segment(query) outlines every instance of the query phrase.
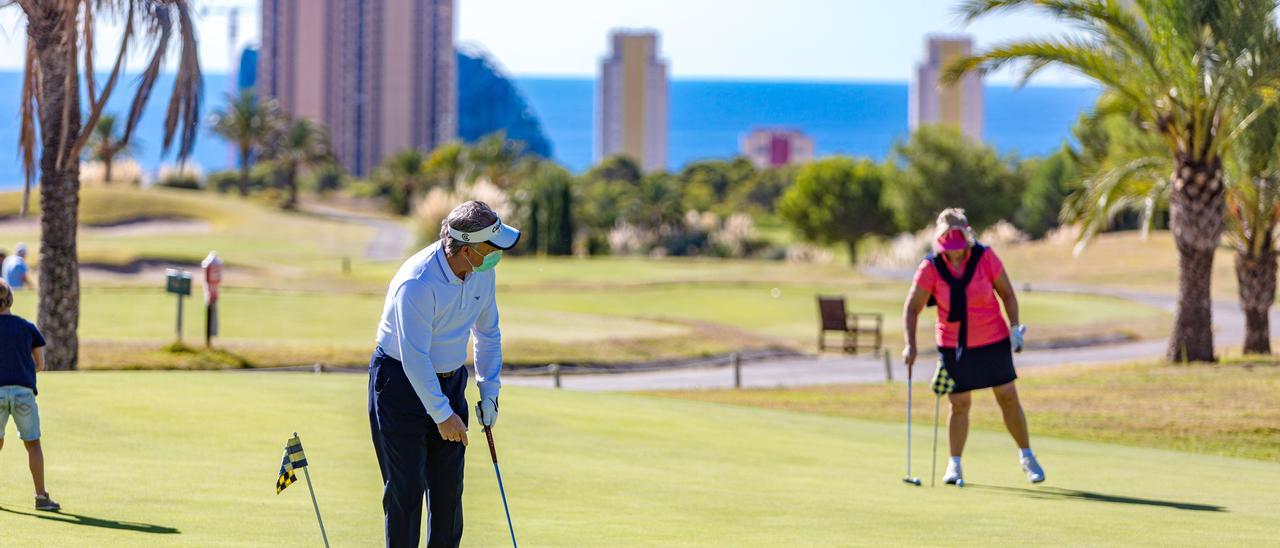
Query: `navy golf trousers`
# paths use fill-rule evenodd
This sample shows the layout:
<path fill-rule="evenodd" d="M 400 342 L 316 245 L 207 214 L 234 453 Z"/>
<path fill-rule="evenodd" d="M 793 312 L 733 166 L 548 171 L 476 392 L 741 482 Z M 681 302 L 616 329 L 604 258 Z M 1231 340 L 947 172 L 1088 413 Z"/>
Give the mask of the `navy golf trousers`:
<path fill-rule="evenodd" d="M 465 448 L 463 444 L 444 440 L 407 379 L 401 363 L 377 348 L 371 358 L 368 408 L 373 443 L 384 483 L 383 505 L 385 522 L 386 546 L 390 548 L 417 547 L 420 539 L 424 494 L 428 503 L 429 530 L 428 547 L 457 547 L 460 543 L 463 530 L 462 494 Z M 465 423 L 469 419 L 465 391 L 468 372 L 463 366 L 454 372 L 438 376 L 443 394 L 449 399 L 452 409 Z"/>

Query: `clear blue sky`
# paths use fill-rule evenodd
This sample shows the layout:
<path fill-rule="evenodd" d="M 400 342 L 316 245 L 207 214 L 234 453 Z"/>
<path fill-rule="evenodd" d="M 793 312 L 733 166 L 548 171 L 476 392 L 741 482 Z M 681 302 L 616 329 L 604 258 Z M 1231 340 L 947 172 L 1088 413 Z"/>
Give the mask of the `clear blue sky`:
<path fill-rule="evenodd" d="M 1055 22 L 1023 14 L 998 15 L 969 27 L 962 26 L 955 14 L 956 0 L 457 0 L 457 40 L 482 45 L 515 75 L 594 76 L 607 44 L 608 31 L 615 27 L 650 28 L 661 32 L 661 52 L 669 61 L 673 77 L 777 79 L 909 80 L 928 33 L 973 33 L 980 48 L 1017 37 L 1054 35 L 1070 30 Z M 228 65 L 227 16 L 209 13 L 199 19 L 202 63 L 208 72 L 224 72 Z M 10 6 L 0 12 L 0 70 L 21 68 L 25 29 L 20 25 L 19 8 Z M 197 6 L 241 6 L 239 45 L 256 42 L 259 33 L 258 2 L 247 0 L 201 0 Z M 1081 78 L 1062 70 L 1051 70 L 1036 79 L 1038 84 L 1081 84 Z M 119 38 L 119 29 L 104 26 L 99 43 Z M 100 52 L 100 66 L 108 66 L 107 52 Z M 1010 80 L 1010 75 L 995 75 L 993 81 Z"/>

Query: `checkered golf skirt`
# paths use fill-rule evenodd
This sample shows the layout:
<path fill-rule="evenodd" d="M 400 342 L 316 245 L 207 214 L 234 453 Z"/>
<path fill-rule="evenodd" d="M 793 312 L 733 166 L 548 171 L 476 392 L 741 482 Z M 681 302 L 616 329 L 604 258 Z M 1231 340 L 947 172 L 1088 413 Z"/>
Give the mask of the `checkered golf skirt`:
<path fill-rule="evenodd" d="M 986 346 L 966 348 L 957 363 L 955 348 L 945 347 L 938 347 L 940 358 L 942 365 L 955 383 L 953 391 L 957 393 L 1002 385 L 1017 379 L 1012 357 L 1012 347 L 1008 338 Z"/>

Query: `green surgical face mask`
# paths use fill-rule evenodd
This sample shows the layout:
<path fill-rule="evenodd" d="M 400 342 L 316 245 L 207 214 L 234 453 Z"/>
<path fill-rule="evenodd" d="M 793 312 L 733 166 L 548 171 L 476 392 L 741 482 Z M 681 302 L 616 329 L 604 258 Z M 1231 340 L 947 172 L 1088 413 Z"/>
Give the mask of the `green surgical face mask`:
<path fill-rule="evenodd" d="M 473 270 L 477 272 L 486 272 L 492 270 L 502 258 L 502 250 L 496 250 L 485 256 L 481 264 L 477 266 L 473 264 Z M 469 257 L 468 262 L 470 263 Z"/>

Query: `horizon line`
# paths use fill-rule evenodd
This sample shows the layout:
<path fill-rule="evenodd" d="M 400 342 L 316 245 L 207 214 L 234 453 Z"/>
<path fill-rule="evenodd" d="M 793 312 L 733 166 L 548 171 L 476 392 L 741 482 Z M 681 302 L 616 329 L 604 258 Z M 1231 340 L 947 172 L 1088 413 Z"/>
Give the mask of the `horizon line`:
<path fill-rule="evenodd" d="M 814 76 L 707 75 L 672 75 L 670 81 L 700 82 L 751 83 L 853 84 L 910 85 L 910 80 L 902 79 L 867 77 L 863 78 L 853 77 L 849 78 Z M 514 79 L 573 80 L 594 80 L 598 77 L 590 74 L 558 73 L 511 73 L 504 75 Z M 1021 87 L 1038 88 L 1096 89 L 1099 85 L 1089 82 L 1076 83 L 1064 82 L 1037 82 L 1032 80 Z M 993 81 L 983 82 L 985 86 L 1017 88 L 1017 81 L 998 79 Z M 228 76 L 232 73 L 220 71 L 205 71 L 204 75 Z M 21 72 L 21 69 L 0 69 L 5 72 Z M 162 72 L 163 75 L 172 75 L 172 72 Z"/>

